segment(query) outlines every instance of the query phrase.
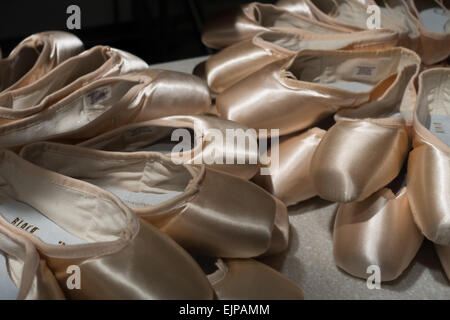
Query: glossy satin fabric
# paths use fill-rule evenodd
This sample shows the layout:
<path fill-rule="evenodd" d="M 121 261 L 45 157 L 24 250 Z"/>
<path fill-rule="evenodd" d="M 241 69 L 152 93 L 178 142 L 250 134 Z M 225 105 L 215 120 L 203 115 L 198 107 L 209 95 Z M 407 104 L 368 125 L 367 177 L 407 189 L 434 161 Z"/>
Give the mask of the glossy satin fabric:
<path fill-rule="evenodd" d="M 288 32 L 275 32 L 273 31 L 263 32 L 247 40 L 244 40 L 226 48 L 208 58 L 205 65 L 205 70 L 208 84 L 212 91 L 219 93 L 230 87 L 251 74 L 261 69 L 265 66 L 275 61 L 286 59 L 295 55 L 298 51 L 306 49 L 314 49 L 333 50 L 337 49 L 358 50 L 372 50 L 392 47 L 396 45 L 398 41 L 398 35 L 393 32 L 386 30 L 375 30 L 347 33 L 333 33 L 325 34 L 315 33 L 304 30 L 293 30 Z"/>
<path fill-rule="evenodd" d="M 439 258 L 442 266 L 447 277 L 450 281 L 450 246 L 435 245 L 436 251 Z"/>
<path fill-rule="evenodd" d="M 450 80 L 450 72 L 448 68 L 438 68 L 425 71 L 419 76 L 419 90 L 416 109 L 414 116 L 414 148 L 410 154 L 408 165 L 408 180 L 409 198 L 412 210 L 416 223 L 426 237 L 435 243 L 448 246 L 450 242 L 449 222 L 450 216 L 450 146 L 438 138 L 429 130 L 430 120 L 430 113 L 441 112 L 448 115 L 450 97 L 448 91 Z"/>
<path fill-rule="evenodd" d="M 373 17 L 374 11 L 368 11 L 368 6 L 375 5 L 382 7 L 380 19 L 380 27 L 395 32 L 399 35 L 399 46 L 405 47 L 416 51 L 418 50 L 420 33 L 417 20 L 411 12 L 407 3 L 403 0 L 385 0 L 381 1 L 367 0 L 338 0 L 333 2 L 329 1 L 305 0 L 281 0 L 276 4 L 286 9 L 291 10 L 295 13 L 313 17 L 319 21 L 333 25 L 347 28 L 355 31 L 369 29 L 368 23 L 374 23 Z"/>
<path fill-rule="evenodd" d="M 97 46 L 65 61 L 46 74 L 29 85 L 2 93 L 0 93 L 0 122 L 5 123 L 21 119 L 30 116 L 50 107 L 65 97 L 84 86 L 104 77 L 118 76 L 130 72 L 148 69 L 148 65 L 141 59 L 123 51 L 104 46 Z"/>
<path fill-rule="evenodd" d="M 74 35 L 69 33 L 58 31 L 49 31 L 35 34 L 24 39 L 19 45 L 17 45 L 6 59 L 0 59 L 0 91 L 16 89 L 30 84 L 39 79 L 55 67 L 62 62 L 79 53 L 83 50 L 83 43 Z M 24 63 L 25 61 L 20 61 L 20 56 L 27 48 L 33 50 L 38 56 L 36 60 L 30 65 L 28 70 L 22 70 L 22 73 L 17 74 L 17 62 Z"/>
<path fill-rule="evenodd" d="M 370 18 L 373 12 L 368 10 L 368 5 L 380 5 L 386 9 L 380 11 L 380 28 L 394 31 L 399 34 L 403 46 L 414 50 L 418 39 L 418 32 L 415 19 L 410 12 L 406 3 L 402 0 L 389 0 L 376 2 L 371 0 L 365 0 L 364 3 L 358 0 L 336 0 L 330 3 L 330 1 L 304 0 L 300 0 L 301 3 L 308 6 L 311 12 L 317 20 L 328 24 L 350 29 L 354 31 L 369 29 L 369 22 L 374 23 Z"/>
<path fill-rule="evenodd" d="M 140 228 L 136 236 L 132 239 L 119 251 L 111 254 L 80 259 L 60 259 L 56 257 L 47 256 L 48 261 L 66 295 L 70 299 L 113 299 L 150 300 L 159 299 L 212 299 L 212 291 L 203 273 L 187 252 L 177 245 L 169 238 L 151 227 L 145 222 L 141 222 Z M 65 271 L 69 265 L 79 265 L 82 276 L 82 290 L 67 290 L 65 284 L 69 275 Z"/>
<path fill-rule="evenodd" d="M 219 300 L 303 300 L 303 294 L 300 288 L 294 283 L 275 270 L 255 260 L 249 259 L 224 259 L 217 262 L 218 271 L 208 277 Z"/>
<path fill-rule="evenodd" d="M 215 170 L 174 164 L 169 158 L 157 153 L 124 153 L 101 151 L 59 144 L 37 143 L 24 147 L 20 154 L 26 159 L 47 169 L 82 180 L 87 180 L 107 189 L 116 189 L 140 192 L 155 193 L 154 188 L 159 187 L 157 194 L 170 190 L 183 192 L 176 197 L 157 205 L 129 206 L 139 217 L 155 225 L 174 239 L 185 248 L 200 254 L 223 257 L 246 258 L 281 252 L 287 248 L 289 236 L 289 225 L 286 206 L 259 187 L 247 181 Z"/>
<path fill-rule="evenodd" d="M 311 9 L 311 6 L 304 0 L 280 0 L 276 2 L 276 6 L 284 9 L 296 14 L 302 15 L 310 18 L 315 19 L 315 16 Z"/>
<path fill-rule="evenodd" d="M 408 154 L 411 144 L 407 129 L 405 125 L 385 126 L 369 121 L 363 121 L 341 120 L 328 131 L 317 148 L 311 162 L 311 177 L 316 191 L 323 198 L 331 201 L 342 202 L 350 202 L 363 200 L 393 180 L 399 173 Z"/>
<path fill-rule="evenodd" d="M 399 277 L 403 271 L 407 268 L 422 244 L 423 236 L 415 224 L 409 206 L 406 187 L 395 196 L 390 189 L 382 189 L 363 201 L 345 204 L 341 204 L 338 210 L 335 222 L 333 235 L 334 247 L 334 256 L 337 266 L 354 276 L 361 278 L 368 278 L 373 272 L 367 272 L 368 267 L 374 265 L 380 268 L 381 281 L 390 281 Z"/>
<path fill-rule="evenodd" d="M 447 221 L 450 217 L 450 153 L 445 153 L 440 151 L 434 147 L 427 144 L 413 147 L 415 148 L 410 154 L 408 165 L 408 188 L 410 191 L 410 196 L 411 206 L 415 214 L 415 218 L 424 235 L 433 242 L 445 245 L 450 245 L 450 235 Z"/>
<path fill-rule="evenodd" d="M 419 67 L 420 59 L 416 54 L 409 50 L 401 48 L 390 49 L 371 52 L 349 51 L 312 51 L 306 50 L 299 53 L 287 63 L 275 62 L 254 73 L 218 95 L 216 102 L 218 112 L 221 117 L 238 122 L 252 128 L 259 129 L 279 129 L 279 134 L 284 135 L 308 128 L 316 124 L 321 120 L 345 108 L 356 108 L 370 102 L 383 104 L 391 101 L 390 93 L 396 93 L 406 86 L 404 78 L 410 74 L 410 69 Z M 320 68 L 321 73 L 317 78 L 322 77 L 324 82 L 334 79 L 332 69 L 338 69 L 351 79 L 352 71 L 356 64 L 370 64 L 370 59 L 386 59 L 383 65 L 390 68 L 390 75 L 374 84 L 370 91 L 360 92 L 354 92 L 332 87 L 316 79 L 304 81 L 290 76 L 290 69 L 294 65 L 298 68 Z M 333 61 L 337 59 L 344 61 L 337 65 L 328 67 L 329 61 Z M 395 74 L 398 74 L 399 81 L 394 81 Z M 348 67 L 342 67 L 345 61 Z"/>
<path fill-rule="evenodd" d="M 262 176 L 258 177 L 256 183 L 263 187 L 288 206 L 295 204 L 313 197 L 317 195 L 310 177 L 310 166 L 312 157 L 316 149 L 325 133 L 325 131 L 318 128 L 313 128 L 303 133 L 291 136 L 284 137 L 280 139 L 279 148 L 279 164 L 270 170 L 270 175 Z"/>
<path fill-rule="evenodd" d="M 175 152 L 167 154 L 168 157 L 179 160 L 187 164 L 203 164 L 205 159 L 214 159 L 216 154 L 223 155 L 222 164 L 207 164 L 207 166 L 245 179 L 249 179 L 255 175 L 259 168 L 259 163 L 252 163 L 254 158 L 258 162 L 258 148 L 253 146 L 257 146 L 257 141 L 256 137 L 247 136 L 253 141 L 243 144 L 238 144 L 234 147 L 233 152 L 232 163 L 227 165 L 225 156 L 229 156 L 230 152 L 227 152 L 226 141 L 220 141 L 225 139 L 227 130 L 233 130 L 243 132 L 247 131 L 248 128 L 237 123 L 211 116 L 199 116 L 173 116 L 127 125 L 85 141 L 79 144 L 81 146 L 100 150 L 126 152 L 144 152 L 143 148 L 158 142 L 160 140 L 169 140 L 173 130 L 180 129 L 193 129 L 196 140 L 196 144 L 193 148 L 179 153 Z M 238 163 L 238 156 L 246 159 L 244 164 Z M 216 134 L 220 132 L 222 139 L 215 138 Z"/>
<path fill-rule="evenodd" d="M 443 8 L 448 11 L 450 8 L 447 2 L 447 6 L 446 8 L 444 2 L 433 0 L 406 0 L 416 18 L 420 34 L 419 46 L 418 51 L 421 56 L 424 63 L 428 65 L 434 64 L 446 59 L 450 54 L 450 30 L 446 33 L 440 33 L 427 30 L 419 17 L 418 7 L 423 4 L 437 8 Z"/>
<path fill-rule="evenodd" d="M 207 170 L 200 185 L 198 194 L 190 201 L 180 206 L 177 216 L 160 228 L 181 245 L 191 251 L 213 256 L 241 258 L 255 257 L 266 253 L 271 254 L 284 251 L 288 247 L 289 232 L 287 211 L 284 205 L 278 206 L 276 200 L 259 188 L 254 186 L 250 183 L 231 176 Z M 281 216 L 281 227 L 277 228 L 275 224 L 275 218 Z M 141 212 L 141 218 L 151 220 L 151 216 Z M 282 235 L 275 238 L 271 237 L 274 232 Z"/>
<path fill-rule="evenodd" d="M 18 121 L 0 126 L 0 147 L 18 147 L 31 142 L 52 139 L 62 139 L 66 142 L 81 141 L 87 139 L 129 123 L 143 121 L 172 115 L 191 114 L 199 114 L 207 111 L 211 102 L 209 92 L 205 83 L 197 77 L 177 72 L 147 69 L 149 70 L 132 72 L 119 76 L 100 79 L 89 84 L 76 91 L 39 113 Z"/>
<path fill-rule="evenodd" d="M 35 208 L 71 233 L 87 241 L 86 244 L 60 246 L 44 243 L 34 235 L 12 225 L 7 226 L 10 230 L 32 242 L 46 261 L 57 280 L 66 297 L 74 299 L 211 299 L 213 295 L 212 289 L 204 273 L 190 255 L 186 252 L 171 239 L 147 223 L 141 221 L 115 197 L 99 188 L 37 167 L 8 151 L 3 151 L 0 172 L 5 187 L 1 192 Z M 81 289 L 68 290 L 66 282 L 69 276 L 66 269 L 70 265 L 78 265 L 81 270 Z"/>
<path fill-rule="evenodd" d="M 335 116 L 336 124 L 330 128 L 315 151 L 311 164 L 311 178 L 316 191 L 324 199 L 337 202 L 350 202 L 363 200 L 392 181 L 399 173 L 405 161 L 411 146 L 411 119 L 414 106 L 415 92 L 413 88 L 413 83 L 419 71 L 419 63 L 408 66 L 391 81 L 394 81 L 388 90 L 383 92 L 381 97 L 359 108 L 339 111 Z"/>
<path fill-rule="evenodd" d="M 253 2 L 223 13 L 205 24 L 202 35 L 202 41 L 206 46 L 217 49 L 223 48 L 243 40 L 248 39 L 260 32 L 273 30 L 304 29 L 324 33 L 347 32 L 351 30 L 342 27 L 332 26 L 304 16 L 293 14 L 287 11 L 269 4 L 264 4 Z"/>
<path fill-rule="evenodd" d="M 65 298 L 53 274 L 48 268 L 45 261 L 41 259 L 34 245 L 24 238 L 16 234 L 7 228 L 9 223 L 0 216 L 0 251 L 5 252 L 11 263 L 11 258 L 23 266 L 16 269 L 10 262 L 8 268 L 10 272 L 11 279 L 18 285 L 19 291 L 17 299 L 22 300 L 60 300 Z M 6 238 L 10 245 L 2 243 Z"/>

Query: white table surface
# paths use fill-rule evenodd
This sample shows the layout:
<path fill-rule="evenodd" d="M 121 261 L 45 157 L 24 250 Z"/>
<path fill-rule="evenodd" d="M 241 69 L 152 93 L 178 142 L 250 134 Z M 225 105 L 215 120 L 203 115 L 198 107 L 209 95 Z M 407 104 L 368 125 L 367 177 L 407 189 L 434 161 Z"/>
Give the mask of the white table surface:
<path fill-rule="evenodd" d="M 369 290 L 365 280 L 355 278 L 337 268 L 333 261 L 332 230 L 337 204 L 315 198 L 289 208 L 291 231 L 291 242 L 288 251 L 282 254 L 261 259 L 266 263 L 278 270 L 295 282 L 302 288 L 306 299 L 445 299 L 450 300 L 450 283 L 446 278 L 432 244 L 426 240 L 409 268 L 397 280 L 387 283 L 382 283 L 380 289 Z M 191 73 L 196 65 L 207 59 L 207 56 L 153 65 L 150 67 L 155 68 Z"/>

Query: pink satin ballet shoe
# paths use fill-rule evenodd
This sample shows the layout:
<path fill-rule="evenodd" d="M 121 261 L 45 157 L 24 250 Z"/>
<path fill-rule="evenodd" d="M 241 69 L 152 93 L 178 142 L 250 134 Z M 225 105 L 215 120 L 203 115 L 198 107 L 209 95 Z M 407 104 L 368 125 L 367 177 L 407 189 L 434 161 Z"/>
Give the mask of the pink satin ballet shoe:
<path fill-rule="evenodd" d="M 142 71 L 131 72 L 126 74 L 99 79 L 82 87 L 40 112 L 29 117 L 10 123 L 0 125 L 0 146 L 6 148 L 18 148 L 28 143 L 38 141 L 55 139 L 69 143 L 77 143 L 126 124 L 174 115 L 202 114 L 209 109 L 211 101 L 207 85 L 200 79 L 192 75 L 169 71 L 147 69 Z"/>
<path fill-rule="evenodd" d="M 7 58 L 0 60 L 0 92 L 19 88 L 30 84 L 39 79 L 62 62 L 79 53 L 83 50 L 83 43 L 75 36 L 69 33 L 58 31 L 51 31 L 34 34 L 28 37 L 14 48 Z"/>
<path fill-rule="evenodd" d="M 341 204 L 338 210 L 335 222 L 333 236 L 334 240 L 334 257 L 337 266 L 353 276 L 366 279 L 373 274 L 369 267 L 376 267 L 380 272 L 381 281 L 391 281 L 399 277 L 409 265 L 421 246 L 423 240 L 423 236 L 415 224 L 409 205 L 406 188 L 402 188 L 396 195 L 389 188 L 384 188 L 363 201 Z"/>
<path fill-rule="evenodd" d="M 350 29 L 330 25 L 299 15 L 293 14 L 288 11 L 276 7 L 270 4 L 265 4 L 253 2 L 242 6 L 224 13 L 206 23 L 202 35 L 202 40 L 205 45 L 212 48 L 218 49 L 226 47 L 240 41 L 248 39 L 261 32 L 266 31 L 285 31 L 295 29 L 300 29 L 323 34 L 353 31 Z"/>
<path fill-rule="evenodd" d="M 208 280 L 201 269 L 189 254 L 166 235 L 144 221 L 139 220 L 120 200 L 110 193 L 88 183 L 70 178 L 38 167 L 26 161 L 10 151 L 2 150 L 0 154 L 0 175 L 3 187 L 0 191 L 0 219 L 2 227 L 32 243 L 55 276 L 60 288 L 68 299 L 212 299 L 213 292 Z M 24 269 L 26 277 L 30 275 L 28 266 Z"/>
<path fill-rule="evenodd" d="M 300 29 L 287 32 L 280 32 L 268 31 L 260 33 L 249 39 L 241 41 L 222 50 L 208 58 L 205 65 L 206 78 L 209 86 L 213 92 L 220 93 L 245 78 L 269 64 L 276 61 L 290 58 L 302 50 L 308 49 L 333 50 L 339 49 L 354 50 L 374 50 L 392 47 L 398 43 L 398 35 L 394 32 L 387 30 L 373 30 L 348 33 L 332 33 L 322 34 Z"/>
<path fill-rule="evenodd" d="M 414 137 L 413 144 L 414 148 L 410 153 L 408 164 L 408 194 L 413 214 L 416 222 L 423 233 L 427 238 L 435 243 L 446 246 L 450 246 L 450 124 L 450 68 L 437 68 L 425 71 L 419 75 L 419 90 L 417 98 L 417 104 L 414 116 L 413 133 Z"/>
<path fill-rule="evenodd" d="M 418 51 L 420 54 L 425 64 L 430 65 L 437 63 L 449 57 L 450 53 L 450 1 L 434 0 L 407 0 L 412 12 L 417 19 L 417 23 L 420 34 L 420 39 Z"/>
<path fill-rule="evenodd" d="M 281 138 L 278 148 L 278 165 L 270 169 L 270 174 L 266 175 L 260 175 L 254 178 L 256 183 L 264 188 L 288 206 L 295 204 L 313 197 L 317 196 L 310 174 L 310 164 L 315 150 L 319 144 L 326 131 L 318 128 L 313 128 L 300 134 L 295 134 Z M 267 156 L 271 156 L 271 151 L 270 149 Z"/>
<path fill-rule="evenodd" d="M 246 180 L 202 166 L 193 166 L 185 164 L 176 164 L 169 158 L 160 153 L 152 152 L 138 152 L 128 153 L 103 151 L 68 145 L 43 142 L 25 146 L 21 152 L 21 156 L 30 161 L 49 170 L 94 184 L 116 195 L 142 219 L 151 223 L 170 236 L 182 246 L 192 252 L 216 257 L 247 258 L 277 253 L 287 249 L 289 237 L 289 223 L 286 206 L 261 188 Z"/>
<path fill-rule="evenodd" d="M 237 123 L 212 116 L 200 115 L 196 116 L 172 116 L 143 122 L 135 123 L 121 127 L 80 143 L 79 146 L 100 150 L 124 152 L 158 152 L 166 154 L 170 158 L 184 163 L 193 165 L 204 164 L 211 168 L 231 174 L 246 179 L 250 179 L 255 175 L 259 168 L 258 142 L 256 137 L 249 134 L 244 137 L 251 141 L 236 144 L 231 150 L 227 148 L 227 130 L 231 130 L 238 134 L 247 132 L 248 128 Z M 189 140 L 188 145 L 184 140 Z"/>
<path fill-rule="evenodd" d="M 327 131 L 314 153 L 311 163 L 310 172 L 314 187 L 319 196 L 326 200 L 344 203 L 348 202 L 361 201 L 390 183 L 399 173 L 404 164 L 411 146 L 411 128 L 415 97 L 414 82 L 420 69 L 420 59 L 416 54 L 412 54 L 409 61 L 403 64 L 403 68 L 400 72 L 392 74 L 391 80 L 385 83 L 386 90 L 380 90 L 381 96 L 368 103 L 356 108 L 340 110 L 335 116 L 336 123 Z"/>
<path fill-rule="evenodd" d="M 272 63 L 235 84 L 217 96 L 216 101 L 217 109 L 220 117 L 240 123 L 254 129 L 278 129 L 281 136 L 309 128 L 324 119 L 343 109 L 357 109 L 367 104 L 384 104 L 392 100 L 391 94 L 398 92 L 402 86 L 404 91 L 405 78 L 411 68 L 417 68 L 420 63 L 420 58 L 412 51 L 402 48 L 393 48 L 384 50 L 370 51 L 346 51 L 304 50 L 300 52 L 286 63 L 281 61 Z"/>
<path fill-rule="evenodd" d="M 9 90 L 0 94 L 0 123 L 8 123 L 28 117 L 50 107 L 65 97 L 98 79 L 125 74 L 134 71 L 146 70 L 149 66 L 142 60 L 126 52 L 119 50 L 103 46 L 97 46 L 91 49 L 69 59 L 65 61 L 32 83 L 13 90 Z"/>

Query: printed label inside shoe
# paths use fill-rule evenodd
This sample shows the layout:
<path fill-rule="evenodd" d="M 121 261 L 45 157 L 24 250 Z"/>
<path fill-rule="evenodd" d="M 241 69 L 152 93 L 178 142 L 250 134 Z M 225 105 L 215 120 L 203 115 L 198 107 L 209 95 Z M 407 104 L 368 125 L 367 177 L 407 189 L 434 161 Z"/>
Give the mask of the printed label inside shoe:
<path fill-rule="evenodd" d="M 431 114 L 430 119 L 430 131 L 437 137 L 445 143 L 450 146 L 450 116 L 448 115 L 441 115 Z"/>
<path fill-rule="evenodd" d="M 0 203 L 0 213 L 5 219 L 18 228 L 22 229 L 36 236 L 46 243 L 56 245 L 63 245 L 82 244 L 87 242 L 87 241 L 80 239 L 66 231 L 51 220 L 32 207 L 21 202 L 10 199 Z"/>
<path fill-rule="evenodd" d="M 11 278 L 9 276 L 7 265 L 7 261 L 5 256 L 3 252 L 0 249 L 0 300 L 13 300 L 17 299 L 18 294 L 19 290 L 13 282 Z"/>
<path fill-rule="evenodd" d="M 354 71 L 354 76 L 361 77 L 371 77 L 375 75 L 377 71 L 377 67 L 375 66 L 357 66 L 355 72 Z"/>
<path fill-rule="evenodd" d="M 112 92 L 112 91 L 110 86 L 106 86 L 95 90 L 87 94 L 84 99 L 85 100 L 85 104 L 89 107 L 94 107 L 92 106 L 98 105 L 102 102 L 111 98 Z"/>

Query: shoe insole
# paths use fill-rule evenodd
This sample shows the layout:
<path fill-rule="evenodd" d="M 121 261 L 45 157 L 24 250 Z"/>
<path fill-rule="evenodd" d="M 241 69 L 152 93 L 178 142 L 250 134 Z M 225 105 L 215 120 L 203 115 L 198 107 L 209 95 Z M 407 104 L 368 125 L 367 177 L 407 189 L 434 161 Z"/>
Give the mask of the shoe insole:
<path fill-rule="evenodd" d="M 92 180 L 84 180 L 105 190 L 110 192 L 116 196 L 126 204 L 127 206 L 135 208 L 143 208 L 158 205 L 167 201 L 183 193 L 178 191 L 169 191 L 166 193 L 159 193 L 161 194 L 154 193 L 138 192 L 134 192 L 114 187 L 106 186 L 102 185 L 102 184 Z"/>
<path fill-rule="evenodd" d="M 66 231 L 44 215 L 32 207 L 24 203 L 12 199 L 8 199 L 0 203 L 0 215 L 17 227 L 29 232 L 41 239 L 44 242 L 48 244 L 59 245 L 70 245 L 87 243 L 87 241 L 80 239 Z M 53 201 L 50 198 L 49 201 Z"/>
<path fill-rule="evenodd" d="M 172 153 L 173 148 L 179 143 L 175 142 L 169 143 L 170 142 L 166 143 L 158 143 L 143 147 L 138 149 L 137 151 L 138 151 L 159 152 L 164 154 L 168 154 Z"/>
<path fill-rule="evenodd" d="M 450 146 L 450 115 L 435 114 L 431 114 L 430 117 L 430 131 L 437 137 L 445 143 Z"/>
<path fill-rule="evenodd" d="M 424 10 L 419 13 L 421 21 L 423 25 L 427 30 L 440 33 L 450 33 L 450 13 L 441 8 L 435 7 L 433 8 L 429 8 Z"/>
<path fill-rule="evenodd" d="M 4 253 L 0 250 L 0 300 L 13 300 L 17 299 L 18 294 L 19 290 L 13 282 L 10 277 L 8 271 L 6 258 Z"/>
<path fill-rule="evenodd" d="M 348 91 L 360 93 L 365 92 L 369 92 L 373 89 L 373 85 L 368 84 L 359 82 L 341 80 L 333 82 L 325 84 L 328 86 Z"/>

